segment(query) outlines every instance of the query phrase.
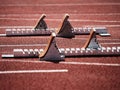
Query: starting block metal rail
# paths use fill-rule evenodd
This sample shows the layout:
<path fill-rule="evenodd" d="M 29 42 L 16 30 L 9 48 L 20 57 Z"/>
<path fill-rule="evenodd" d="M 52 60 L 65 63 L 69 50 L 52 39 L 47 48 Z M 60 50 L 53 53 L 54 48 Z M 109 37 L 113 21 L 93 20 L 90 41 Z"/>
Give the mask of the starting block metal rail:
<path fill-rule="evenodd" d="M 120 46 L 116 47 L 101 47 L 101 46 L 98 42 L 96 37 L 96 33 L 93 29 L 93 31 L 91 31 L 90 36 L 88 40 L 83 47 L 79 48 L 58 48 L 56 43 L 55 38 L 56 34 L 54 33 L 52 34 L 48 44 L 45 49 L 15 49 L 13 50 L 13 54 L 9 54 L 11 55 L 7 54 L 7 55 L 3 54 L 2 56 L 3 58 L 10 57 L 25 57 L 23 58 L 28 57 L 38 57 L 41 59 L 39 60 L 52 61 L 59 61 L 64 60 L 65 57 L 78 57 L 91 56 L 95 57 L 93 56 L 120 56 Z"/>
<path fill-rule="evenodd" d="M 38 36 L 42 35 L 43 37 L 43 35 L 47 36 L 51 35 L 52 31 L 48 30 L 41 30 L 43 29 L 39 30 L 32 29 L 28 28 L 30 29 L 6 29 L 6 36 Z"/>
<path fill-rule="evenodd" d="M 95 50 L 97 49 L 92 49 L 86 48 L 88 49 L 82 48 L 62 48 L 58 49 L 59 53 L 61 54 L 58 54 L 58 55 L 62 54 L 61 55 L 62 58 L 67 57 L 73 57 L 82 56 L 80 57 L 85 56 L 89 56 L 87 57 L 91 56 L 95 57 L 93 56 L 120 56 L 120 47 L 101 47 L 101 49 Z M 45 50 L 41 49 L 40 50 L 38 49 L 14 49 L 13 54 L 3 54 L 2 57 L 3 58 L 16 57 L 14 58 L 18 57 L 23 58 L 30 57 L 28 58 L 34 57 L 32 58 L 39 57 L 39 54 L 43 54 L 41 53 Z M 51 58 L 54 58 L 54 60 L 59 60 L 53 57 L 54 53 L 52 56 L 51 54 Z M 49 60 L 51 60 L 50 57 Z"/>
<path fill-rule="evenodd" d="M 11 29 L 6 29 L 6 34 L 5 32 L 4 36 L 41 36 L 45 35 L 46 36 L 50 36 L 52 32 L 55 32 L 57 30 L 52 28 L 48 29 L 38 29 L 24 28 L 13 28 Z M 71 30 L 73 35 L 89 35 L 91 30 L 93 29 L 93 28 L 88 27 L 90 28 L 87 27 L 83 28 L 73 28 L 68 30 Z M 96 33 L 100 35 L 101 36 L 110 36 L 110 34 L 108 33 L 106 28 L 104 27 L 94 27 L 94 28 L 96 31 Z M 2 33 L 1 36 L 3 36 Z M 70 34 L 69 32 L 68 34 Z"/>
<path fill-rule="evenodd" d="M 73 28 L 68 19 L 69 17 L 68 13 L 67 15 L 66 13 L 60 25 L 57 29 L 55 28 L 48 28 L 46 22 L 45 23 L 44 19 L 46 16 L 44 13 L 40 18 L 38 22 L 35 26 L 35 27 L 31 29 L 32 28 L 12 28 L 6 29 L 6 34 L 5 32 L 4 36 L 41 36 L 44 35 L 48 36 L 52 34 L 51 33 L 55 32 L 56 33 L 58 37 L 62 37 L 71 38 L 75 36 L 73 35 L 89 35 L 91 30 L 94 28 L 90 27 L 78 28 Z M 110 36 L 110 35 L 105 27 L 94 27 L 95 31 L 96 29 L 96 34 L 99 34 L 101 36 Z M 4 35 L 0 35 L 1 36 L 2 36 Z"/>

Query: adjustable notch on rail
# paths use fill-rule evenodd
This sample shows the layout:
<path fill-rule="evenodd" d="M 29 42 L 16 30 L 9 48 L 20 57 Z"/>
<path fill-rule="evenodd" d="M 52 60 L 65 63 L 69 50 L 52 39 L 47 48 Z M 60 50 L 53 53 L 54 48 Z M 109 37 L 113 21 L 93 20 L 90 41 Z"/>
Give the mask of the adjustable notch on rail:
<path fill-rule="evenodd" d="M 93 30 L 91 30 L 90 34 L 88 39 L 83 47 L 83 48 L 87 49 L 85 48 L 95 49 L 99 49 L 101 47 L 98 42 L 96 36 L 96 31 L 94 27 Z"/>
<path fill-rule="evenodd" d="M 65 14 L 61 23 L 59 27 L 56 31 L 57 37 L 71 38 L 75 36 L 73 33 L 73 29 L 72 31 L 73 28 L 69 21 L 68 22 L 69 15 L 67 14 Z"/>
<path fill-rule="evenodd" d="M 65 56 L 61 53 L 60 52 L 56 44 L 55 38 L 55 34 L 52 34 L 50 39 L 48 43 L 48 47 L 47 45 L 44 51 L 45 52 L 40 53 L 39 56 L 40 60 L 45 61 L 43 60 L 48 61 L 54 61 L 52 62 L 57 61 L 63 61 Z"/>
<path fill-rule="evenodd" d="M 89 35 L 91 30 L 94 28 L 90 27 L 84 27 L 82 28 L 74 28 L 74 32 L 72 32 L 76 35 Z M 96 34 L 101 35 L 99 36 L 106 37 L 111 35 L 109 34 L 106 27 L 94 27 L 95 31 L 96 29 Z"/>

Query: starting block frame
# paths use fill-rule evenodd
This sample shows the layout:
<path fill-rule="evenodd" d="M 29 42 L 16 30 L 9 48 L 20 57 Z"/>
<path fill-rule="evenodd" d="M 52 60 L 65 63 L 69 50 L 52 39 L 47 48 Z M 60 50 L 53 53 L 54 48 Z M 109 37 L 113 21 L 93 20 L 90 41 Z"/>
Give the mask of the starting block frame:
<path fill-rule="evenodd" d="M 31 28 L 24 29 L 20 28 L 6 29 L 6 36 L 50 36 L 52 32 L 56 33 L 56 36 L 61 37 L 68 38 L 72 38 L 76 35 L 89 35 L 91 30 L 94 29 L 89 27 L 81 28 L 73 28 L 68 19 L 69 19 L 69 15 L 68 14 L 64 14 L 66 15 L 64 16 L 62 21 L 61 22 L 60 26 L 56 29 L 52 29 L 48 28 L 48 27 L 44 19 L 45 19 L 46 15 L 44 14 L 42 14 L 42 15 L 37 23 L 34 27 L 34 28 L 31 29 Z M 105 27 L 94 27 L 95 31 L 96 29 L 96 34 L 100 35 L 101 36 L 110 36 L 110 35 Z"/>
<path fill-rule="evenodd" d="M 11 57 L 40 57 L 38 58 L 42 61 L 63 61 L 65 57 L 81 57 L 88 56 L 86 57 L 93 56 L 91 57 L 98 56 L 120 56 L 120 47 L 101 47 L 101 46 L 98 42 L 96 37 L 96 33 L 95 30 L 92 30 L 89 38 L 88 41 L 86 41 L 85 45 L 81 48 L 58 48 L 55 40 L 56 34 L 54 33 L 52 34 L 47 46 L 46 47 L 45 49 L 39 49 L 41 50 L 33 49 L 35 50 L 31 49 L 27 50 L 28 49 L 21 50 L 23 49 L 18 50 L 20 49 L 14 49 L 14 53 L 13 55 L 9 54 L 11 55 L 4 55 L 3 53 L 2 57 L 5 58 L 8 56 Z"/>

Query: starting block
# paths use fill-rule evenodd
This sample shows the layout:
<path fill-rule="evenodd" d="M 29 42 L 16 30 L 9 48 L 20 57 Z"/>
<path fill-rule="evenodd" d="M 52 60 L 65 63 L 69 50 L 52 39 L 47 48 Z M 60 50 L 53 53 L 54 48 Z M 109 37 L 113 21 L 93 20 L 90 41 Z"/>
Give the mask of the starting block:
<path fill-rule="evenodd" d="M 47 47 L 45 48 L 44 52 L 40 53 L 39 56 L 40 60 L 51 61 L 59 61 L 64 60 L 64 55 L 63 54 L 59 52 L 59 50 L 55 41 L 55 36 L 51 36 L 50 40 Z"/>
<path fill-rule="evenodd" d="M 87 49 L 85 48 L 97 49 L 101 48 L 101 46 L 98 42 L 96 36 L 96 31 L 93 27 L 93 29 L 90 33 L 89 37 L 87 41 L 83 47 L 83 48 Z"/>
<path fill-rule="evenodd" d="M 98 42 L 96 37 L 96 33 L 94 28 L 90 33 L 90 37 L 89 38 L 85 44 L 82 48 L 59 48 L 59 50 L 55 42 L 55 38 L 54 40 L 55 37 L 52 37 L 52 38 L 49 43 L 49 44 L 41 55 L 41 52 L 39 56 L 40 58 L 40 60 L 42 60 L 41 57 L 43 58 L 47 58 L 48 60 L 52 60 L 50 59 L 54 60 L 56 59 L 56 60 L 58 59 L 53 57 L 55 57 L 55 55 L 61 58 L 59 59 L 61 60 L 65 58 L 63 57 L 71 57 L 82 56 L 80 57 L 85 56 L 117 56 L 115 55 L 120 56 L 120 47 L 101 47 L 101 46 Z M 49 55 L 49 59 L 47 55 L 47 53 Z M 52 51 L 53 50 L 55 51 Z M 52 52 L 49 52 L 50 51 Z M 55 53 L 56 52 L 58 53 Z"/>
<path fill-rule="evenodd" d="M 53 31 L 48 30 L 48 28 L 46 22 L 45 23 L 44 18 L 47 16 L 44 14 L 42 14 L 39 20 L 35 26 L 33 27 L 35 28 L 16 28 L 6 29 L 6 36 L 34 36 L 47 35 L 45 36 L 51 35 L 51 32 Z"/>
<path fill-rule="evenodd" d="M 40 18 L 38 22 L 37 23 L 34 28 L 30 29 L 32 28 L 20 28 L 6 29 L 5 37 L 6 36 L 41 36 L 46 35 L 44 36 L 48 36 L 52 35 L 50 34 L 54 32 L 57 34 L 55 35 L 59 37 L 72 38 L 76 35 L 89 35 L 91 31 L 93 28 L 89 27 L 81 28 L 73 28 L 68 19 L 69 19 L 69 15 L 68 14 L 64 14 L 66 15 L 64 16 L 62 21 L 60 25 L 57 29 L 48 28 L 48 27 L 45 21 L 44 20 L 46 16 L 44 13 Z M 110 36 L 110 35 L 105 27 L 94 27 L 95 31 L 96 29 L 96 34 L 99 34 L 101 36 Z M 4 36 L 2 35 L 0 35 L 0 36 Z"/>
<path fill-rule="evenodd" d="M 72 29 L 73 29 L 73 28 L 69 21 L 68 22 L 69 15 L 67 13 L 63 19 L 63 21 L 60 25 L 60 29 L 59 27 L 57 31 L 56 29 L 56 36 L 59 37 L 72 38 L 75 36 Z"/>
<path fill-rule="evenodd" d="M 2 56 L 3 58 L 10 57 L 39 57 L 39 58 L 42 62 L 43 60 L 46 61 L 60 61 L 64 60 L 65 57 L 75 57 L 94 56 L 92 57 L 97 56 L 120 56 L 120 49 L 119 45 L 118 47 L 101 47 L 101 46 L 98 42 L 96 37 L 96 33 L 94 28 L 90 33 L 90 37 L 89 38 L 86 42 L 84 46 L 81 48 L 58 48 L 55 40 L 56 34 L 54 33 L 52 33 L 51 37 L 48 44 L 45 49 L 33 49 L 35 50 L 31 49 L 14 49 L 13 54 L 12 56 L 12 54 L 8 55 L 3 54 Z"/>

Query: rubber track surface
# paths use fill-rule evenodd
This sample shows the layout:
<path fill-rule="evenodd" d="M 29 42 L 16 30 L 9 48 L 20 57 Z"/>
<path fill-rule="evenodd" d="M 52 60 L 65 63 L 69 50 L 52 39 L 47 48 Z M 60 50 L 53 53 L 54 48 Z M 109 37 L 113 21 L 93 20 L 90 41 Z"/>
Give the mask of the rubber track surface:
<path fill-rule="evenodd" d="M 11 58 L 3 59 L 0 57 L 0 90 L 57 90 L 120 90 L 120 56 L 115 56 L 113 57 L 109 56 L 107 57 L 77 57 L 65 58 L 65 61 L 58 63 L 39 61 L 39 58 Z M 58 28 L 59 24 L 61 21 L 64 14 L 68 13 L 70 16 L 69 20 L 73 27 L 83 27 L 88 26 L 92 27 L 94 26 L 107 27 L 108 31 L 111 35 L 111 37 L 103 37 L 97 36 L 98 40 L 101 45 L 105 47 L 120 46 L 120 34 L 119 36 L 120 30 L 120 0 L 82 0 L 44 0 L 0 0 L 0 34 L 5 33 L 5 28 L 12 28 L 16 26 L 24 28 L 26 26 L 30 27 L 34 27 L 39 18 L 44 12 L 47 16 L 45 20 L 50 28 Z M 34 36 L 32 37 L 0 37 L 0 55 L 4 53 L 12 53 L 13 49 L 29 49 L 34 48 L 32 49 L 38 48 L 38 49 L 42 48 L 44 49 L 50 37 L 48 36 Z M 71 48 L 82 47 L 85 43 L 88 37 L 89 36 L 80 35 L 82 36 L 76 36 L 72 39 L 60 38 L 56 37 L 57 44 L 59 48 L 67 48 L 67 47 Z M 32 70 L 43 70 L 46 72 L 19 73 L 15 73 L 17 71 L 29 71 Z M 59 70 L 56 72 L 47 72 L 47 70 Z M 68 72 L 59 72 L 59 71 L 64 69 Z M 6 73 L 12 70 L 14 73 Z"/>

